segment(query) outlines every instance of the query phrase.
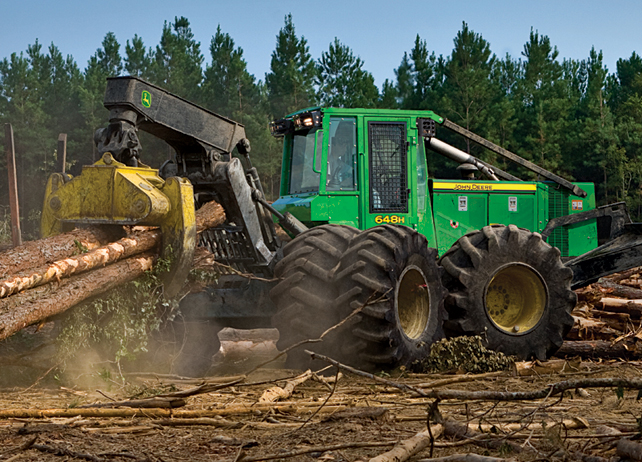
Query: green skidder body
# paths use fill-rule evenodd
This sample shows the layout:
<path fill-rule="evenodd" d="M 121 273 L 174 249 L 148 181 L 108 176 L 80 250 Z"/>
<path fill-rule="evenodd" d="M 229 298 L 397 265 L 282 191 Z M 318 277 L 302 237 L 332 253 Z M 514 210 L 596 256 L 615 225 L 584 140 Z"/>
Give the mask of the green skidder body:
<path fill-rule="evenodd" d="M 596 219 L 583 215 L 581 221 L 546 229 L 550 220 L 595 209 L 594 186 L 586 183 L 573 184 L 505 150 L 430 111 L 322 108 L 305 109 L 272 123 L 272 134 L 285 137 L 280 197 L 272 206 L 282 213 L 289 212 L 311 229 L 295 237 L 283 250 L 283 258 L 274 269 L 280 281 L 270 293 L 277 310 L 272 322 L 280 331 L 282 348 L 304 339 L 314 338 L 352 313 L 358 312 L 340 331 L 330 333 L 316 349 L 363 368 L 373 370 L 413 364 L 430 354 L 430 345 L 445 336 L 481 335 L 490 348 L 525 359 L 533 357 L 544 359 L 557 351 L 573 322 L 570 313 L 577 300 L 570 287 L 573 272 L 563 265 L 561 258 L 583 254 L 598 245 Z M 440 141 L 435 134 L 444 126 L 534 172 L 545 181 L 524 181 Z M 454 160 L 452 179 L 431 179 L 428 159 L 437 159 L 436 152 Z M 306 361 L 305 355 L 291 352 L 290 361 L 298 365 Z"/>
<path fill-rule="evenodd" d="M 309 227 L 330 223 L 347 225 L 363 230 L 382 224 L 395 224 L 410 227 L 426 237 L 430 247 L 436 248 L 440 256 L 465 234 L 488 225 L 511 224 L 536 232 L 542 232 L 550 219 L 596 208 L 594 186 L 589 183 L 575 183 L 589 194 L 585 198 L 578 197 L 551 182 L 515 181 L 487 181 L 483 179 L 429 179 L 426 152 L 423 139 L 418 135 L 417 119 L 427 118 L 439 122 L 443 119 L 430 111 L 320 108 L 310 108 L 284 119 L 292 121 L 310 119 L 314 125 L 285 134 L 280 197 L 273 205 L 281 212 L 288 211 Z M 562 257 L 581 255 L 597 246 L 597 227 L 594 219 L 555 229 L 547 241 L 560 250 Z M 341 170 L 333 178 L 333 161 Z M 339 145 L 340 138 L 346 139 L 349 146 Z M 454 175 L 457 164 L 452 162 Z"/>

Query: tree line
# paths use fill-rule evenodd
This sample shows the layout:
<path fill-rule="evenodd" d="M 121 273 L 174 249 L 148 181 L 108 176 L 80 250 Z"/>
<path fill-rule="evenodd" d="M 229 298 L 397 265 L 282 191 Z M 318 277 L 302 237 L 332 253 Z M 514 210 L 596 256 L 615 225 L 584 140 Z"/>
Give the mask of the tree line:
<path fill-rule="evenodd" d="M 53 43 L 45 48 L 38 41 L 0 61 L 0 122 L 10 122 L 14 127 L 23 227 L 35 234 L 46 180 L 54 168 L 58 133 L 68 133 L 67 160 L 72 173 L 98 159 L 93 142 L 94 130 L 106 126 L 108 113 L 102 104 L 107 76 L 131 75 L 140 77 L 215 112 L 244 124 L 253 147 L 252 155 L 269 195 L 278 195 L 281 158 L 280 142 L 269 135 L 268 122 L 298 109 L 314 105 L 347 107 L 429 109 L 560 175 L 576 181 L 595 182 L 599 203 L 626 200 L 633 215 L 642 215 L 642 58 L 636 53 L 617 61 L 616 70 L 610 74 L 603 62 L 602 52 L 592 47 L 585 60 L 563 59 L 548 37 L 532 30 L 519 56 L 496 56 L 482 35 L 471 30 L 465 22 L 456 35 L 450 56 L 436 55 L 418 34 L 410 50 L 402 55 L 393 80 L 387 80 L 378 88 L 362 60 L 337 37 L 316 60 L 310 53 L 305 37 L 297 34 L 291 14 L 287 16 L 276 38 L 269 71 L 261 80 L 248 72 L 242 49 L 219 26 L 212 37 L 207 54 L 195 40 L 187 17 L 164 23 L 159 43 L 149 48 L 137 34 L 123 46 L 110 31 L 82 71 L 71 55 L 65 57 Z M 472 144 L 440 132 L 438 137 L 525 179 L 536 178 Z M 168 156 L 168 146 L 142 133 L 142 161 L 157 166 Z M 442 159 L 432 158 L 430 174 L 436 177 L 454 177 L 454 168 Z M 9 199 L 5 180 L 0 181 L 0 207 L 6 208 Z M 0 168 L 5 171 L 5 156 L 0 156 Z"/>

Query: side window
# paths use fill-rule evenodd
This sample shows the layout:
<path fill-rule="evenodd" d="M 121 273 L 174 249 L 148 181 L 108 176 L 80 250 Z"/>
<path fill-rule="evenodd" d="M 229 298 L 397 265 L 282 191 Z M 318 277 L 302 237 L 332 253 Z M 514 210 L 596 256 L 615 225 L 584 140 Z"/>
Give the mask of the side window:
<path fill-rule="evenodd" d="M 407 166 L 407 155 L 408 147 L 406 133 L 406 124 L 402 122 L 368 122 L 369 148 L 370 205 L 370 213 L 386 213 L 393 212 L 408 213 Z"/>
<path fill-rule="evenodd" d="M 326 190 L 331 191 L 352 191 L 356 190 L 356 163 L 357 159 L 356 140 L 356 120 L 353 118 L 331 118 L 329 127 L 330 129 L 329 135 L 328 158 L 326 186 Z"/>
<path fill-rule="evenodd" d="M 423 139 L 420 139 L 417 145 L 417 157 L 416 161 L 417 169 L 417 193 L 418 209 L 423 211 L 426 207 L 427 189 L 427 164 Z"/>

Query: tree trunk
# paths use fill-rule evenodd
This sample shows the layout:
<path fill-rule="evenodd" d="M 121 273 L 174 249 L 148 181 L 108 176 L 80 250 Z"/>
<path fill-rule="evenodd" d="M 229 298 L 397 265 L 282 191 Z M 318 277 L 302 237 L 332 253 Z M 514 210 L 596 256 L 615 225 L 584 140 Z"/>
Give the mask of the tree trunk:
<path fill-rule="evenodd" d="M 61 313 L 83 301 L 136 278 L 152 267 L 155 256 L 151 253 L 146 253 L 88 273 L 63 280 L 59 283 L 51 283 L 2 300 L 0 300 L 0 340 L 7 338 L 25 327 L 42 321 L 50 317 Z"/>

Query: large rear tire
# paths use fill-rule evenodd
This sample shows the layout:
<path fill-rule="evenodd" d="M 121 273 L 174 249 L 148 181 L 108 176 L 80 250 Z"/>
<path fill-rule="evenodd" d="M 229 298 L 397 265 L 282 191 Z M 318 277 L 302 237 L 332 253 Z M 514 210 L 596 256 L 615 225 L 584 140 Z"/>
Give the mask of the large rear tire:
<path fill-rule="evenodd" d="M 444 336 L 443 327 L 445 312 L 443 301 L 445 294 L 436 260 L 437 250 L 428 248 L 426 238 L 410 228 L 404 226 L 382 225 L 364 231 L 354 237 L 342 258 L 335 279 L 340 294 L 337 302 L 344 318 L 357 309 L 362 308 L 350 325 L 351 331 L 342 337 L 342 348 L 340 358 L 345 362 L 366 370 L 380 370 L 409 365 L 427 355 L 432 344 Z"/>
<path fill-rule="evenodd" d="M 272 319 L 272 325 L 280 331 L 280 339 L 276 346 L 282 350 L 302 340 L 318 338 L 325 330 L 342 320 L 334 303 L 337 293 L 334 282 L 334 273 L 338 263 L 353 236 L 358 233 L 357 229 L 347 226 L 329 224 L 315 227 L 298 236 L 283 248 L 284 258 L 275 266 L 275 277 L 282 279 L 270 292 L 270 296 L 278 310 Z M 289 351 L 286 365 L 290 367 L 309 367 L 310 357 L 303 353 L 304 347 Z M 334 351 L 335 340 L 330 336 L 321 344 L 314 344 L 314 350 L 332 355 Z"/>
<path fill-rule="evenodd" d="M 449 292 L 446 304 L 450 319 L 445 326 L 447 335 L 482 335 L 489 348 L 523 359 L 536 358 L 542 360 L 555 353 L 562 345 L 563 338 L 573 325 L 573 320 L 570 314 L 577 301 L 576 295 L 570 288 L 572 272 L 562 264 L 559 250 L 544 242 L 539 234 L 511 225 L 507 226 L 487 226 L 482 229 L 463 236 L 442 256 L 440 263 L 445 270 L 444 283 Z"/>

